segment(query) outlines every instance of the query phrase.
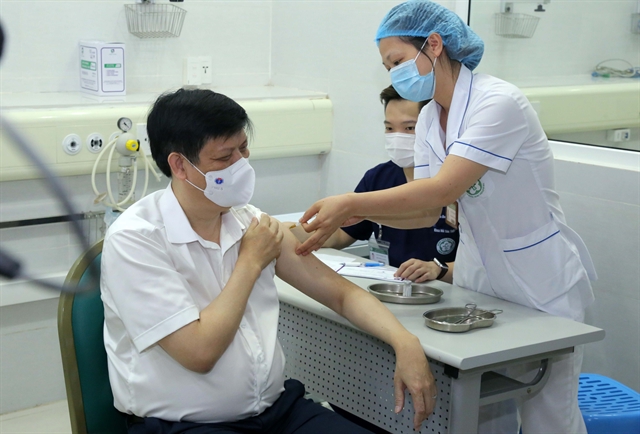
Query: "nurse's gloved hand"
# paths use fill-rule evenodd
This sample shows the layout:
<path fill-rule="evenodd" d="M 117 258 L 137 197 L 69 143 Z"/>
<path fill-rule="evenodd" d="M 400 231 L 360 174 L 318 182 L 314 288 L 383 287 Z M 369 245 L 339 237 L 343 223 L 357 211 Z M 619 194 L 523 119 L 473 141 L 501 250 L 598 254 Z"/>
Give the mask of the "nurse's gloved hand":
<path fill-rule="evenodd" d="M 441 271 L 440 267 L 432 261 L 428 262 L 413 258 L 401 264 L 394 276 L 397 277 L 419 283 L 436 279 Z"/>
<path fill-rule="evenodd" d="M 362 220 L 362 217 L 353 217 L 350 210 L 351 200 L 353 193 L 346 194 L 328 197 L 318 201 L 311 206 L 304 214 L 300 220 L 302 226 L 307 233 L 311 233 L 315 231 L 307 240 L 296 249 L 297 254 L 305 256 L 314 251 L 322 247 L 324 243 L 336 230 L 342 226 L 348 226 Z M 315 216 L 315 219 L 309 223 L 307 222 Z"/>

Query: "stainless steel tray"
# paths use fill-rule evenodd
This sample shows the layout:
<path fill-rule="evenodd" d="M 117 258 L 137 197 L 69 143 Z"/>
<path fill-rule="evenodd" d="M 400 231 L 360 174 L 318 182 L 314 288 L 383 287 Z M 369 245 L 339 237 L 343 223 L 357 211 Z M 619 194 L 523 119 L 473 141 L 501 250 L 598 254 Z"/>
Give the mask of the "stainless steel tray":
<path fill-rule="evenodd" d="M 501 309 L 491 310 L 487 310 L 477 309 L 476 304 L 470 303 L 463 307 L 434 309 L 424 313 L 425 325 L 433 329 L 441 331 L 458 333 L 467 331 L 476 328 L 491 327 L 497 314 L 502 313 Z"/>
<path fill-rule="evenodd" d="M 442 290 L 431 287 L 425 284 L 411 284 L 411 296 L 407 297 L 403 296 L 403 292 L 405 285 L 404 283 L 378 283 L 367 286 L 370 293 L 383 302 L 387 302 L 401 304 L 429 304 L 438 302 L 443 294 Z"/>

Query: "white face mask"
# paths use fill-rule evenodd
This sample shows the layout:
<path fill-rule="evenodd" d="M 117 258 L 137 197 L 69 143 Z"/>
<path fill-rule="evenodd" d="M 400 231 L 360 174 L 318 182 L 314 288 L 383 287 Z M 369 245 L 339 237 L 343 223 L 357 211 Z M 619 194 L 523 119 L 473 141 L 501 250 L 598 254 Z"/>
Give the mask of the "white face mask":
<path fill-rule="evenodd" d="M 392 161 L 400 167 L 404 168 L 413 167 L 414 165 L 414 155 L 415 135 L 402 133 L 385 133 L 386 145 L 386 149 Z"/>
<path fill-rule="evenodd" d="M 249 203 L 254 191 L 255 183 L 255 173 L 253 169 L 246 158 L 241 158 L 237 161 L 225 169 L 217 171 L 210 171 L 205 174 L 185 157 L 184 157 L 193 167 L 205 177 L 206 181 L 206 186 L 204 190 L 196 186 L 187 179 L 186 181 L 191 185 L 204 193 L 205 197 L 221 207 L 226 207 L 243 206 Z"/>

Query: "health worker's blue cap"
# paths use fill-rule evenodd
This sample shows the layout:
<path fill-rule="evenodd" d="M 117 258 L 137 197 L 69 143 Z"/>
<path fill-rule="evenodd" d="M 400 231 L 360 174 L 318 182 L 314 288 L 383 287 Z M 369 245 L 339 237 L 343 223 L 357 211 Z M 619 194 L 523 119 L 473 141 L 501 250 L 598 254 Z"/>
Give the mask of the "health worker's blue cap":
<path fill-rule="evenodd" d="M 440 35 L 449 58 L 460 62 L 471 70 L 475 69 L 481 60 L 484 50 L 484 44 L 481 38 L 468 27 L 455 13 L 440 5 L 431 1 L 419 0 L 411 0 L 394 7 L 385 17 L 379 27 L 376 36 L 376 43 L 385 38 L 397 36 L 417 37 L 428 38 L 431 34 L 436 33 Z"/>

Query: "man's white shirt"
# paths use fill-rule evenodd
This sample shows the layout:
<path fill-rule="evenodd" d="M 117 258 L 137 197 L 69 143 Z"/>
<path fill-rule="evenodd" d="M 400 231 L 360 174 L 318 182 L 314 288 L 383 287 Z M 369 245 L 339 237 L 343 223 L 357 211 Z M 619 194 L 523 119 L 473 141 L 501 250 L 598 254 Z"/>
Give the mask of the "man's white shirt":
<path fill-rule="evenodd" d="M 160 340 L 199 318 L 199 313 L 219 295 L 230 278 L 238 258 L 241 239 L 254 216 L 260 218 L 261 211 L 251 205 L 231 210 L 222 216 L 220 245 L 203 239 L 193 231 L 170 186 L 144 198 L 133 205 L 115 221 L 106 234 L 102 257 L 101 288 L 105 311 L 104 337 L 115 407 L 122 412 L 174 421 L 213 422 L 234 421 L 257 415 L 273 404 L 284 389 L 284 355 L 277 339 L 279 303 L 274 282 L 275 260 L 263 270 L 252 291 L 239 329 L 230 345 L 211 371 L 203 375 L 184 368 L 157 344 Z"/>

